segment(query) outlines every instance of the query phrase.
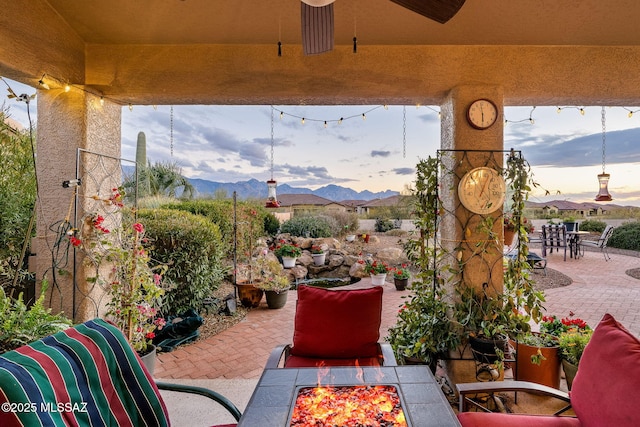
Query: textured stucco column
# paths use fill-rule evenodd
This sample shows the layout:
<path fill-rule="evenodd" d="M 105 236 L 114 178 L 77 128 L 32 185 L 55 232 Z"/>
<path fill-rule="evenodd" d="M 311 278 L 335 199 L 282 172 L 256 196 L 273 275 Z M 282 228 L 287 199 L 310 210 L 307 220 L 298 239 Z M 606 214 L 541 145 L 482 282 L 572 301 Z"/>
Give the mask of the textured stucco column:
<path fill-rule="evenodd" d="M 102 105 L 98 97 L 74 87 L 69 93 L 61 89 L 38 90 L 37 156 L 36 165 L 38 180 L 37 221 L 37 235 L 32 244 L 34 256 L 30 262 L 37 275 L 38 295 L 41 291 L 40 286 L 42 278 L 46 278 L 49 284 L 46 301 L 55 312 L 62 311 L 70 317 L 75 313 L 75 320 L 80 322 L 96 316 L 95 304 L 87 304 L 86 298 L 80 298 L 77 290 L 74 304 L 73 276 L 75 272 L 78 289 L 86 295 L 97 292 L 87 285 L 81 262 L 74 273 L 73 249 L 68 247 L 65 231 L 74 225 L 74 204 L 76 187 L 63 188 L 63 181 L 76 179 L 76 161 L 78 148 L 120 157 L 121 133 L 121 107 L 106 100 Z M 92 182 L 83 182 L 83 193 L 90 194 Z M 86 199 L 80 198 L 78 209 L 83 213 Z M 101 295 L 91 295 L 92 300 L 101 301 Z"/>
<path fill-rule="evenodd" d="M 451 212 L 456 215 L 444 215 L 440 230 L 440 235 L 445 248 L 450 251 L 459 246 L 463 247 L 462 253 L 454 252 L 454 257 L 461 256 L 464 263 L 464 272 L 465 282 L 479 291 L 484 283 L 490 282 L 488 288 L 499 292 L 503 290 L 502 256 L 501 250 L 475 254 L 470 250 L 475 242 L 488 237 L 477 231 L 477 225 L 481 217 L 472 214 L 460 204 L 457 192 L 459 180 L 469 167 L 484 166 L 489 155 L 481 151 L 467 153 L 466 165 L 461 166 L 459 160 L 461 155 L 445 156 L 443 160 L 448 161 L 447 170 L 454 170 L 455 174 L 446 174 L 442 178 L 441 190 L 446 212 Z M 442 106 L 441 147 L 445 150 L 503 150 L 503 105 L 503 91 L 501 87 L 487 86 L 460 86 L 451 90 Z M 482 98 L 491 100 L 498 107 L 498 117 L 495 124 L 484 130 L 478 130 L 468 124 L 466 116 L 468 106 L 474 101 Z M 502 222 L 496 221 L 494 232 L 502 234 Z M 496 217 L 503 213 L 500 209 L 492 214 Z M 462 224 L 467 224 L 467 230 L 462 229 Z M 453 295 L 453 289 L 448 289 L 451 295 Z M 499 161 L 502 156 L 497 156 Z"/>

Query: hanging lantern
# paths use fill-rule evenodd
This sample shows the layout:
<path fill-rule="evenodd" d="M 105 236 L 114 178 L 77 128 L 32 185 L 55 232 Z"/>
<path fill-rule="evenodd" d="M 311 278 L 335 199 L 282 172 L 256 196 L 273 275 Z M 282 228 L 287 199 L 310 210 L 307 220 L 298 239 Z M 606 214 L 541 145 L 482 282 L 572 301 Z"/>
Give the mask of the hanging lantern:
<path fill-rule="evenodd" d="M 268 193 L 267 198 L 265 205 L 266 208 L 278 208 L 280 205 L 277 199 L 276 191 L 277 183 L 273 178 L 274 160 L 274 108 L 275 107 L 271 106 L 271 178 L 267 182 Z"/>
<path fill-rule="evenodd" d="M 275 180 L 271 179 L 267 181 L 268 193 L 268 195 L 267 200 L 265 206 L 267 208 L 276 208 L 280 206 L 279 202 L 277 200 L 276 191 L 277 183 Z"/>
<path fill-rule="evenodd" d="M 609 193 L 608 188 L 608 183 L 610 178 L 610 174 L 604 173 L 600 173 L 602 174 L 598 174 L 599 188 L 599 192 L 594 201 L 612 201 L 612 197 Z"/>
<path fill-rule="evenodd" d="M 613 201 L 612 197 L 609 192 L 608 187 L 608 183 L 610 178 L 610 174 L 605 173 L 605 153 L 606 143 L 605 145 L 606 137 L 606 113 L 605 108 L 603 105 L 601 114 L 602 130 L 602 173 L 598 175 L 599 189 L 598 193 L 594 200 L 599 202 L 604 201 Z"/>

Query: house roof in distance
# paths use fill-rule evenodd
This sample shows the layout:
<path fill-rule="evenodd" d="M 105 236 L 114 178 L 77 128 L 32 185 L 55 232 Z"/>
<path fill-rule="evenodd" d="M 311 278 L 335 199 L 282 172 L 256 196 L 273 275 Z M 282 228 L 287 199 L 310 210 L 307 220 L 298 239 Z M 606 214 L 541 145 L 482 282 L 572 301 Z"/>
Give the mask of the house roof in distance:
<path fill-rule="evenodd" d="M 316 206 L 325 206 L 331 204 L 342 204 L 310 193 L 308 194 L 282 194 L 277 196 L 278 201 L 281 206 L 309 205 Z"/>

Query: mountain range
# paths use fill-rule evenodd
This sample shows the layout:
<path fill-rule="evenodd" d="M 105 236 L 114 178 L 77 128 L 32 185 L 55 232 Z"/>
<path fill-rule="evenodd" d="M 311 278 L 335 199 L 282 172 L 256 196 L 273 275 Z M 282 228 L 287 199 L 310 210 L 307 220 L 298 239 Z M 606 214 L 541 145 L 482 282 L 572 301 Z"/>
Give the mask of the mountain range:
<path fill-rule="evenodd" d="M 199 196 L 212 195 L 219 191 L 224 191 L 228 197 L 235 191 L 240 199 L 259 198 L 266 198 L 268 193 L 267 186 L 265 182 L 254 179 L 232 183 L 215 182 L 201 179 L 196 179 L 188 178 L 189 182 L 193 185 Z M 329 185 L 313 190 L 301 187 L 293 187 L 286 184 L 279 184 L 277 188 L 277 194 L 313 194 L 333 201 L 354 200 L 371 200 L 380 198 L 384 198 L 399 194 L 397 191 L 388 190 L 381 192 L 372 192 L 367 190 L 358 192 L 352 189 L 336 185 Z"/>

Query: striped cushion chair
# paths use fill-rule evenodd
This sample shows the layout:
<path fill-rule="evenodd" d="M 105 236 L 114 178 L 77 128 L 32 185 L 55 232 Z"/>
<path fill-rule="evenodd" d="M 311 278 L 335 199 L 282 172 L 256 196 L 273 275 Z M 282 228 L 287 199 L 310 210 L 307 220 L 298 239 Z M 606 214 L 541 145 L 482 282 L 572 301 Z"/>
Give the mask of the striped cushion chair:
<path fill-rule="evenodd" d="M 30 344 L 0 355 L 0 426 L 118 426 L 122 427 L 155 426 L 169 426 L 169 417 L 158 387 L 207 395 L 202 389 L 176 385 L 157 386 L 119 329 L 103 320 L 96 319 L 47 337 Z M 238 421 L 240 413 L 233 404 L 217 393 L 207 390 L 209 397 L 220 402 Z"/>

